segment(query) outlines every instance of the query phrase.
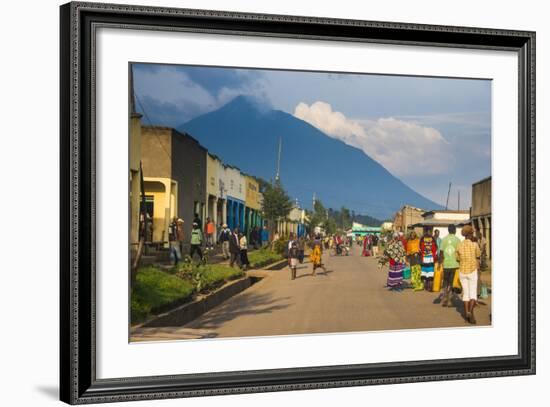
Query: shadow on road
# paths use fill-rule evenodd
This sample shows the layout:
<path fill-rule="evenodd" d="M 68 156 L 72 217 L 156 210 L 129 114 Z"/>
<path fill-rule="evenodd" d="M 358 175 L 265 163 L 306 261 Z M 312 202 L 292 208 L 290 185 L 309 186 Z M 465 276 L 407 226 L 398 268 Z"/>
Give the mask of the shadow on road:
<path fill-rule="evenodd" d="M 227 322 L 241 316 L 248 315 L 268 314 L 286 308 L 290 305 L 287 301 L 291 299 L 290 297 L 274 298 L 272 294 L 243 293 L 236 298 L 229 300 L 195 320 L 189 323 L 184 327 L 199 329 L 214 329 L 218 328 Z"/>

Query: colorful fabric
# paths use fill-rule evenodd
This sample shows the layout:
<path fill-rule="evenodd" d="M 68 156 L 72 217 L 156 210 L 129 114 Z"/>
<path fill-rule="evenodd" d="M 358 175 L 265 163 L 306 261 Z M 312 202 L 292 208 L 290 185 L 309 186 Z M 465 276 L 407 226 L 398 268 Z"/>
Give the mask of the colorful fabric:
<path fill-rule="evenodd" d="M 400 240 L 393 240 L 388 246 L 385 251 L 385 255 L 391 261 L 398 264 L 404 264 L 406 260 L 406 255 L 404 247 Z"/>
<path fill-rule="evenodd" d="M 406 265 L 403 271 L 403 279 L 405 280 L 409 280 L 411 277 L 411 270 L 410 266 Z"/>
<path fill-rule="evenodd" d="M 411 284 L 414 291 L 419 291 L 423 290 L 424 286 L 422 281 L 421 278 L 421 266 L 418 264 L 411 266 Z"/>
<path fill-rule="evenodd" d="M 406 249 L 407 255 L 411 255 L 415 253 L 419 253 L 420 249 L 420 239 L 416 238 L 417 239 L 411 239 L 407 241 L 407 245 Z"/>
<path fill-rule="evenodd" d="M 388 287 L 393 288 L 401 286 L 403 281 L 403 277 L 404 263 L 396 263 L 394 264 L 390 264 L 388 273 L 387 284 Z"/>
<path fill-rule="evenodd" d="M 457 236 L 453 234 L 449 234 L 443 239 L 439 250 L 443 252 L 443 267 L 446 269 L 451 269 L 458 268 L 459 264 L 457 260 L 457 250 L 460 240 Z"/>
<path fill-rule="evenodd" d="M 478 244 L 468 239 L 466 239 L 458 244 L 457 252 L 459 263 L 459 272 L 463 274 L 469 274 L 477 270 L 478 259 L 481 255 L 480 250 Z"/>
<path fill-rule="evenodd" d="M 312 252 L 310 255 L 310 260 L 312 263 L 314 268 L 321 266 L 321 256 L 322 254 L 320 241 L 318 244 L 316 243 L 313 248 Z"/>
<path fill-rule="evenodd" d="M 437 253 L 437 249 L 435 239 L 431 236 L 425 235 L 420 240 L 420 248 L 421 260 L 422 264 L 427 266 L 431 264 L 432 266 L 436 259 Z"/>
<path fill-rule="evenodd" d="M 427 265 L 423 263 L 421 267 L 421 277 L 429 278 L 433 278 L 434 276 L 434 267 L 433 262 L 431 265 Z"/>

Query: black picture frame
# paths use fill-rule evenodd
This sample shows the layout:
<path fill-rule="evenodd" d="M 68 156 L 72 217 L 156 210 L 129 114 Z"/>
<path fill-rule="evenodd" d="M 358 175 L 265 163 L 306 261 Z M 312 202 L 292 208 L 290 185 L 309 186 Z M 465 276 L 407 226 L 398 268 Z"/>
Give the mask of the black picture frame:
<path fill-rule="evenodd" d="M 518 375 L 535 374 L 535 33 L 523 31 L 305 17 L 73 2 L 60 6 L 60 218 L 60 399 L 66 403 L 77 404 L 305 389 Z M 96 27 L 115 26 L 135 30 L 181 30 L 207 33 L 347 41 L 511 51 L 517 52 L 519 61 L 519 155 L 518 178 L 519 182 L 518 291 L 519 307 L 518 354 L 508 356 L 348 365 L 166 376 L 107 379 L 96 379 L 95 306 L 95 122 L 95 77 L 93 40 Z"/>

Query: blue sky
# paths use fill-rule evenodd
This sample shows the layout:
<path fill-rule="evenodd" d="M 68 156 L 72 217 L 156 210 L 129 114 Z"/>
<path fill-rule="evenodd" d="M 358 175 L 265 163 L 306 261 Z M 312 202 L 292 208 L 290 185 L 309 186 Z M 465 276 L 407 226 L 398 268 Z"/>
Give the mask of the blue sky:
<path fill-rule="evenodd" d="M 134 87 L 138 98 L 137 109 L 146 113 L 145 121 L 172 127 L 176 127 L 199 115 L 215 110 L 239 95 L 252 96 L 267 107 L 284 111 L 310 123 L 328 135 L 361 149 L 418 192 L 445 206 L 449 181 L 453 184 L 449 207 L 457 208 L 459 189 L 461 210 L 470 206 L 471 184 L 491 174 L 491 81 L 485 80 L 290 71 L 243 69 L 147 64 L 136 64 L 134 68 Z"/>

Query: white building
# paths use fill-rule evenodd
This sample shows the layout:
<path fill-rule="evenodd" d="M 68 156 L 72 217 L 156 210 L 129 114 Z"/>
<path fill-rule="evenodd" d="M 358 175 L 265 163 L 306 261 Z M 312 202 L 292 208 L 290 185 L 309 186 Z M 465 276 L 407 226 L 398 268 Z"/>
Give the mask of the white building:
<path fill-rule="evenodd" d="M 430 227 L 434 230 L 439 230 L 440 239 L 448 235 L 448 226 L 452 224 L 456 225 L 456 236 L 462 240 L 463 238 L 461 233 L 462 227 L 461 225 L 468 222 L 470 215 L 468 210 L 463 211 L 459 210 L 432 210 L 434 211 L 429 211 L 422 214 L 423 221 L 413 225 L 413 227 Z"/>

